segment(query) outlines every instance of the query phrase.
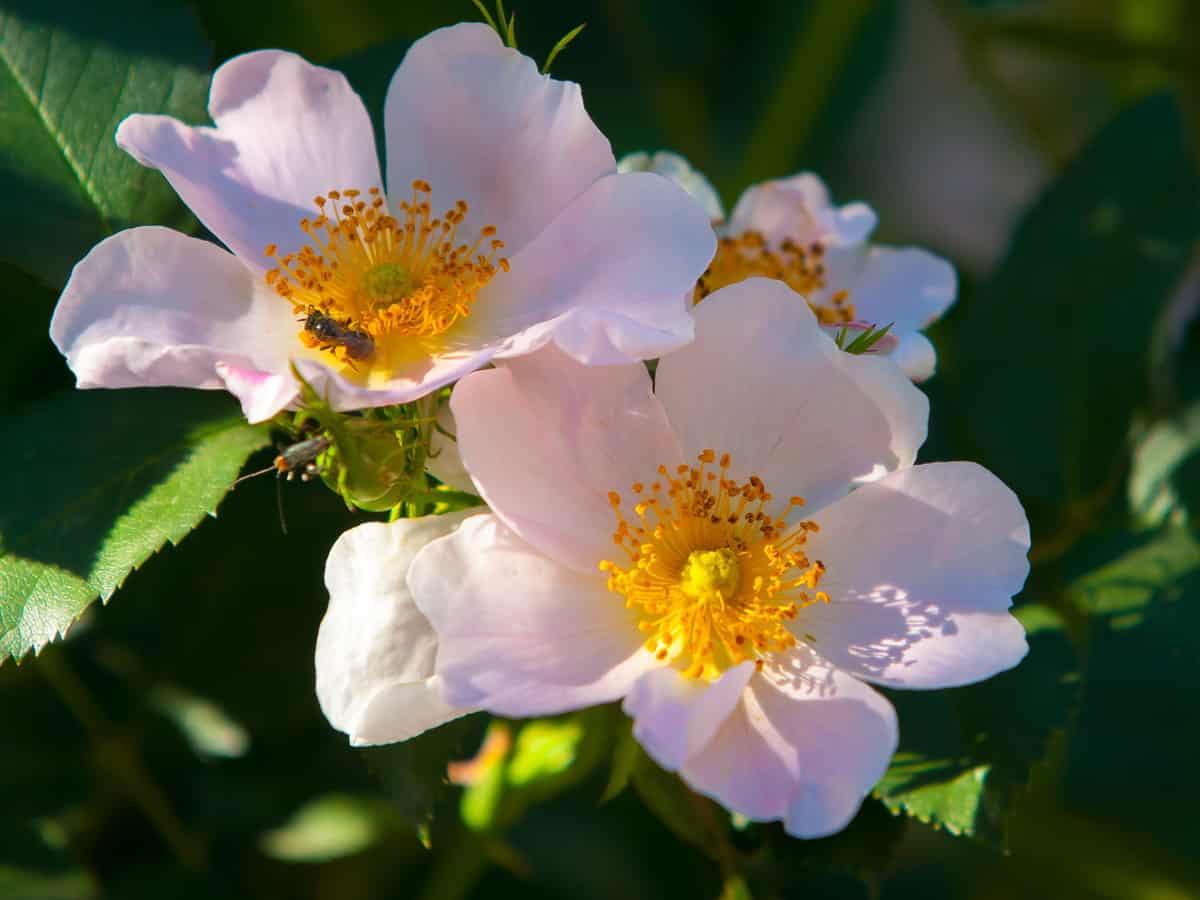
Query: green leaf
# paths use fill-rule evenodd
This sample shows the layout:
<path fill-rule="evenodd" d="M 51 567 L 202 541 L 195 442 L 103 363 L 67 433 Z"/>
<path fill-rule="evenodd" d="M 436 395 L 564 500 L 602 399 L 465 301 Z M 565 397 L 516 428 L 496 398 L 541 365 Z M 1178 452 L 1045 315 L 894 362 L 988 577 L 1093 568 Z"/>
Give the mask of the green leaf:
<path fill-rule="evenodd" d="M 286 823 L 263 834 L 258 843 L 265 854 L 275 859 L 288 862 L 321 863 L 354 855 L 374 845 L 400 823 L 397 812 L 384 801 L 375 797 L 334 794 L 327 794 L 312 799 L 294 813 Z"/>
<path fill-rule="evenodd" d="M 0 193 L 8 199 L 0 218 L 6 237 L 0 258 L 26 268 L 55 286 L 62 284 L 71 267 L 99 238 L 129 224 L 181 225 L 190 221 L 164 178 L 140 165 L 116 146 L 113 135 L 121 119 L 134 112 L 167 114 L 192 122 L 204 122 L 210 55 L 197 18 L 187 5 L 177 0 L 110 0 L 104 3 L 69 0 L 49 4 L 35 0 L 11 0 L 0 11 Z"/>
<path fill-rule="evenodd" d="M 1191 523 L 1200 503 L 1200 459 L 1196 455 L 1200 448 L 1200 405 L 1193 405 L 1176 417 L 1158 422 L 1149 427 L 1136 443 L 1128 485 L 1128 499 L 1131 512 L 1145 526 L 1158 527 L 1168 520 L 1181 524 Z"/>
<path fill-rule="evenodd" d="M 195 391 L 146 390 L 138 391 L 70 393 L 58 395 L 32 413 L 3 417 L 0 431 L 12 436 L 7 463 L 0 471 L 0 660 L 17 659 L 61 635 L 96 598 L 107 601 L 129 574 L 167 543 L 176 544 L 208 515 L 213 515 L 249 455 L 269 442 L 267 428 L 247 426 L 233 401 L 225 395 Z"/>
<path fill-rule="evenodd" d="M 1147 398 L 1150 351 L 1156 320 L 1171 290 L 1183 272 L 1200 230 L 1200 180 L 1190 157 L 1178 111 L 1171 97 L 1155 96 L 1125 111 L 1096 137 L 1039 200 L 1020 225 L 1005 259 L 966 309 L 961 335 L 960 403 L 988 413 L 973 419 L 971 437 L 978 442 L 981 460 L 1018 493 L 1037 525 L 1056 520 L 1059 510 L 1068 503 L 1084 519 L 1092 497 L 1114 486 L 1135 411 Z"/>
<path fill-rule="evenodd" d="M 1200 835 L 1195 812 L 1200 805 L 1200 783 L 1196 781 L 1195 663 L 1200 654 L 1200 544 L 1188 528 L 1166 527 L 1151 535 L 1120 535 L 1108 546 L 1089 541 L 1090 570 L 1070 582 L 1066 598 L 1089 614 L 1087 688 L 1065 756 L 1059 791 L 1072 811 L 1096 822 L 1109 822 L 1112 809 L 1119 810 L 1124 835 L 1138 835 L 1156 852 L 1190 855 Z"/>
<path fill-rule="evenodd" d="M 1150 606 L 1180 599 L 1187 590 L 1198 587 L 1191 582 L 1200 569 L 1200 542 L 1185 528 L 1169 527 L 1130 547 L 1116 558 L 1074 581 L 1070 586 L 1069 597 L 1081 611 L 1105 623 L 1110 629 L 1121 630 L 1140 624 Z"/>
<path fill-rule="evenodd" d="M 461 807 L 463 821 L 477 831 L 500 834 L 520 818 L 526 810 L 572 787 L 588 776 L 608 750 L 610 743 L 610 710 L 598 707 L 567 715 L 529 721 L 519 726 L 512 737 L 514 726 L 498 721 L 493 723 L 479 755 L 472 764 L 471 783 L 464 792 Z"/>
<path fill-rule="evenodd" d="M 1044 757 L 1055 734 L 1064 728 L 1076 699 L 1078 685 L 1077 662 L 1061 618 L 1048 607 L 1028 604 L 1015 611 L 1026 628 L 1031 652 L 1016 668 L 974 686 L 935 692 L 888 692 L 899 714 L 901 742 L 888 771 L 874 793 L 893 812 L 906 814 L 952 833 L 991 839 L 999 838 L 1013 798 L 1028 783 L 1033 766 Z"/>

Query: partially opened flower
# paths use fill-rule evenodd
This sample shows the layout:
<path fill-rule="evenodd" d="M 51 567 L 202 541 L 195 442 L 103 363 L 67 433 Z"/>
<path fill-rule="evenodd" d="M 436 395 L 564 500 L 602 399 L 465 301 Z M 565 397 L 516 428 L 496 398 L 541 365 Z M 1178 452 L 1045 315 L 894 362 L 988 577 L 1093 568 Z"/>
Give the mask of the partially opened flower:
<path fill-rule="evenodd" d="M 362 524 L 342 534 L 331 549 L 324 576 L 331 600 L 318 632 L 315 657 L 317 700 L 332 726 L 349 735 L 352 745 L 361 746 L 406 740 L 469 711 L 449 705 L 442 697 L 440 682 L 434 672 L 436 635 L 413 601 L 407 585 L 409 567 L 416 554 L 432 540 L 447 535 L 478 509 L 444 515 Z"/>
<path fill-rule="evenodd" d="M 804 296 L 822 324 L 833 334 L 845 327 L 852 336 L 868 326 L 892 326 L 886 341 L 875 347 L 893 357 L 913 379 L 920 381 L 932 375 L 937 362 L 933 346 L 920 331 L 942 316 L 956 298 L 957 282 L 953 268 L 945 261 L 921 249 L 892 247 L 868 242 L 877 222 L 874 212 L 863 203 L 833 206 L 827 187 L 816 174 L 804 173 L 751 186 L 743 193 L 727 222 L 716 195 L 708 182 L 679 155 L 661 151 L 652 157 L 636 153 L 622 159 L 620 166 L 629 170 L 657 172 L 686 188 L 713 219 L 720 242 L 715 257 L 696 289 L 697 302 L 724 286 L 756 275 L 780 279 Z"/>
<path fill-rule="evenodd" d="M 622 699 L 638 739 L 657 761 L 726 806 L 756 820 L 780 819 L 794 836 L 820 836 L 843 828 L 885 769 L 898 740 L 894 709 L 865 682 L 912 689 L 965 685 L 1015 665 L 1027 650 L 1022 627 L 1008 610 L 1027 573 L 1028 524 L 1015 495 L 987 471 L 972 463 L 912 464 L 926 431 L 927 400 L 889 359 L 841 353 L 800 298 L 778 280 L 752 279 L 716 292 L 697 308 L 697 339 L 659 362 L 654 389 L 643 366 L 587 368 L 552 349 L 464 378 L 451 397 L 463 461 L 494 514 L 481 515 L 419 552 L 408 585 L 438 635 L 437 669 L 448 702 L 514 716 L 542 715 Z"/>
<path fill-rule="evenodd" d="M 117 142 L 141 162 L 160 170 L 204 225 L 232 251 L 162 228 L 133 228 L 103 241 L 76 267 L 56 310 L 50 333 L 85 388 L 169 385 L 228 389 L 238 396 L 249 419 L 265 420 L 294 400 L 298 390 L 290 362 L 340 409 L 407 403 L 501 355 L 526 353 L 551 340 L 581 362 L 605 364 L 655 356 L 689 340 L 693 331 L 684 296 L 712 254 L 713 238 L 703 216 L 670 181 L 650 174 L 618 175 L 609 144 L 585 113 L 578 85 L 540 75 L 533 61 L 508 48 L 486 25 L 464 24 L 432 33 L 411 48 L 392 80 L 385 107 L 388 183 L 385 195 L 370 118 L 343 75 L 280 51 L 261 51 L 233 58 L 214 73 L 208 109 L 216 127 L 191 127 L 165 116 L 132 115 L 118 127 Z"/>

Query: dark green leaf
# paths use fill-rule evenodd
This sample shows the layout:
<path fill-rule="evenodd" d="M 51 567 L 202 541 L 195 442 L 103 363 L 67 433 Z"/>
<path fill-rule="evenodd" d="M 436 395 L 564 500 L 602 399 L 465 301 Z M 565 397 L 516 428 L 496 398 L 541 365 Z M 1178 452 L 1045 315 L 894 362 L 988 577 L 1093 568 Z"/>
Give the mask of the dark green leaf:
<path fill-rule="evenodd" d="M 6 417 L 0 427 L 11 439 L 8 462 L 0 472 L 0 661 L 20 657 L 62 634 L 97 597 L 107 601 L 128 575 L 165 544 L 175 544 L 216 509 L 250 453 L 269 442 L 266 428 L 248 426 L 228 396 L 194 391 L 138 391 L 73 393 L 60 395 L 30 414 Z"/>
<path fill-rule="evenodd" d="M 1014 669 L 971 687 L 935 692 L 889 692 L 900 717 L 901 745 L 875 793 L 893 812 L 902 812 L 955 834 L 998 838 L 1014 794 L 1028 783 L 1032 767 L 1043 757 L 1054 734 L 1065 726 L 1079 686 L 1075 655 L 1060 617 L 1047 607 L 1029 604 L 1016 611 L 1028 632 L 1030 654 Z"/>
<path fill-rule="evenodd" d="M 461 808 L 463 821 L 475 830 L 500 834 L 520 818 L 526 810 L 574 786 L 588 776 L 610 747 L 610 709 L 598 707 L 567 715 L 529 721 L 515 728 L 507 722 L 495 722 L 480 754 L 472 783 L 464 792 Z M 497 748 L 489 754 L 489 746 Z"/>
<path fill-rule="evenodd" d="M 1036 530 L 1066 504 L 1080 504 L 1114 482 L 1135 410 L 1145 402 L 1150 351 L 1155 322 L 1200 233 L 1200 186 L 1173 99 L 1157 95 L 1124 112 L 1095 138 L 1038 201 L 1021 224 L 1004 261 L 968 307 L 961 334 L 961 403 L 987 412 L 972 421 L 983 461 L 1015 490 L 1030 511 Z"/>
<path fill-rule="evenodd" d="M 1200 459 L 1196 456 L 1200 448 L 1200 405 L 1193 405 L 1176 417 L 1155 423 L 1139 439 L 1135 447 L 1128 485 L 1128 495 L 1130 510 L 1142 524 L 1157 527 L 1169 520 L 1179 523 L 1191 523 L 1200 509 Z"/>
<path fill-rule="evenodd" d="M 1150 535 L 1127 535 L 1104 555 L 1108 558 L 1069 584 L 1068 598 L 1089 614 L 1087 688 L 1067 751 L 1061 786 L 1071 810 L 1111 822 L 1112 810 L 1118 810 L 1126 835 L 1137 835 L 1155 852 L 1192 853 L 1200 836 L 1195 811 L 1200 804 L 1200 787 L 1195 778 L 1195 666 L 1200 651 L 1200 547 L 1193 532 L 1182 527 L 1168 527 Z"/>
<path fill-rule="evenodd" d="M 0 864 L 0 895 L 9 900 L 87 900 L 99 896 L 97 887 L 84 871 L 78 870 L 65 874 L 45 874 Z"/>
<path fill-rule="evenodd" d="M 102 236 L 128 224 L 182 224 L 188 219 L 167 183 L 156 173 L 144 168 L 117 147 L 113 137 L 120 120 L 134 112 L 169 114 L 194 123 L 204 121 L 209 52 L 194 14 L 178 0 L 110 0 L 106 2 L 13 0 L 0 9 L 0 192 L 9 199 L 2 221 L 6 235 L 2 259 L 27 268 L 54 286 L 62 283 L 71 266 Z"/>

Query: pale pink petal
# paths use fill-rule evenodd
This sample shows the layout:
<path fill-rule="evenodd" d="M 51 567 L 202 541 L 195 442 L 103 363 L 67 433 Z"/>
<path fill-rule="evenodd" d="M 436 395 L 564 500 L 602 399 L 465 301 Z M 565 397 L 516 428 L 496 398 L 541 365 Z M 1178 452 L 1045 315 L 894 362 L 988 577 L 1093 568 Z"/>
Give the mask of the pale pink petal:
<path fill-rule="evenodd" d="M 848 491 L 853 483 L 908 464 L 925 435 L 928 402 L 898 369 L 882 359 L 845 354 L 823 333 L 804 300 L 779 280 L 754 278 L 720 289 L 696 307 L 697 335 L 695 342 L 660 360 L 656 376 L 656 391 L 689 459 L 705 449 L 732 454 L 734 477 L 760 476 L 775 498 L 804 497 L 811 512 Z"/>
<path fill-rule="evenodd" d="M 705 746 L 738 703 L 744 690 L 755 670 L 753 662 L 745 662 L 727 671 L 712 683 L 685 677 L 674 667 L 663 666 L 647 673 L 635 682 L 623 703 L 623 711 L 634 719 L 633 734 L 649 754 L 667 769 L 677 770 L 687 758 Z"/>
<path fill-rule="evenodd" d="M 936 351 L 927 337 L 919 332 L 909 332 L 900 336 L 896 347 L 885 354 L 902 369 L 909 378 L 918 383 L 926 380 L 932 376 L 936 369 Z"/>
<path fill-rule="evenodd" d="M 425 179 L 433 187 L 432 203 L 437 213 L 463 199 L 471 206 L 466 224 L 471 230 L 494 224 L 511 253 L 516 253 L 545 228 L 555 216 L 596 179 L 616 169 L 610 145 L 585 112 L 579 85 L 540 75 L 533 60 L 503 45 L 494 31 L 483 24 L 467 23 L 435 31 L 412 45 L 390 84 L 385 106 L 389 189 L 394 199 L 405 193 L 413 179 Z"/>
<path fill-rule="evenodd" d="M 694 332 L 688 297 L 715 252 L 715 237 L 704 213 L 683 190 L 663 177 L 644 172 L 601 178 L 511 260 L 511 272 L 495 279 L 480 293 L 474 326 L 495 335 L 515 335 L 501 355 L 521 355 L 537 349 L 551 339 L 576 360 L 593 365 L 608 365 L 656 357 L 690 341 Z"/>
<path fill-rule="evenodd" d="M 297 360 L 297 367 L 306 380 L 337 410 L 350 410 L 411 402 L 453 382 L 487 364 L 495 354 L 495 347 L 486 345 L 465 346 L 434 350 L 416 348 L 404 363 L 388 370 L 370 370 L 367 382 L 363 384 L 325 366 L 322 360 L 311 359 Z"/>
<path fill-rule="evenodd" d="M 406 581 L 415 554 L 432 541 L 453 531 L 471 512 L 363 524 L 341 535 L 329 553 L 324 578 L 330 595 L 329 606 L 318 631 L 315 656 L 317 698 L 330 724 L 349 735 L 351 743 L 357 746 L 403 741 L 469 711 L 446 704 L 434 672 L 438 636 L 414 603 Z"/>
<path fill-rule="evenodd" d="M 286 371 L 288 353 L 299 346 L 295 338 L 297 327 L 289 307 L 256 283 L 255 277 L 230 254 L 213 244 L 156 226 L 125 230 L 99 243 L 74 269 L 55 310 L 50 332 L 55 344 L 66 357 L 81 388 L 105 387 L 172 386 L 217 389 L 227 386 L 217 366 L 222 364 L 257 372 Z M 255 407 L 271 406 L 276 400 L 255 401 L 257 385 L 238 395 Z M 271 391 L 269 395 L 285 405 L 287 391 Z M 278 405 L 261 418 L 277 412 Z"/>
<path fill-rule="evenodd" d="M 273 242 L 285 251 L 296 249 L 306 241 L 299 220 L 316 215 L 313 198 L 334 189 L 379 187 L 382 183 L 370 119 L 362 103 L 341 73 L 312 65 L 295 54 L 268 49 L 238 56 L 221 65 L 213 75 L 208 110 L 217 127 L 191 127 L 166 116 L 134 114 L 123 121 L 117 131 L 117 143 L 144 165 L 160 170 L 199 219 L 249 265 L 261 269 L 269 265 L 263 249 Z"/>
<path fill-rule="evenodd" d="M 890 474 L 876 483 L 864 485 L 815 516 L 821 532 L 811 536 L 806 550 L 827 567 L 821 586 L 832 602 L 803 609 L 792 630 L 838 667 L 869 680 L 900 687 L 943 688 L 975 682 L 1016 665 L 1028 651 L 1022 626 L 1008 611 L 1028 572 L 1029 526 L 1018 499 L 1000 480 L 975 463 L 959 462 L 922 465 Z"/>
<path fill-rule="evenodd" d="M 438 410 L 437 425 L 431 436 L 429 453 L 426 462 L 427 471 L 445 485 L 464 492 L 475 493 L 476 489 L 462 461 L 457 442 L 457 429 L 449 403 L 443 403 Z"/>
<path fill-rule="evenodd" d="M 444 696 L 453 705 L 480 708 L 506 716 L 548 715 L 608 702 L 621 698 L 637 678 L 659 663 L 643 647 L 635 612 L 626 609 L 624 598 L 607 590 L 603 574 L 585 575 L 552 562 L 504 526 L 494 515 L 470 517 L 457 531 L 420 551 L 409 573 L 409 586 L 419 607 L 433 625 L 438 641 L 436 672 L 442 678 Z"/>
<path fill-rule="evenodd" d="M 216 362 L 215 369 L 228 391 L 240 399 L 244 415 L 250 423 L 266 421 L 291 404 L 299 396 L 300 386 L 290 371 L 282 373 L 270 373 L 240 367 L 223 362 Z"/>
<path fill-rule="evenodd" d="M 650 378 L 642 365 L 591 367 L 578 364 L 549 346 L 539 353 L 511 361 L 501 368 L 470 374 L 455 387 L 451 400 L 461 457 L 485 501 L 501 519 L 524 539 L 557 562 L 590 576 L 598 572 L 597 565 L 616 551 L 610 536 L 617 525 L 608 492 L 627 494 L 634 481 L 652 482 L 657 465 L 675 466 L 682 457 L 660 405 L 651 392 Z"/>
<path fill-rule="evenodd" d="M 685 157 L 670 151 L 658 151 L 652 154 L 642 151 L 627 154 L 618 161 L 617 167 L 619 172 L 650 172 L 664 176 L 680 186 L 702 207 L 710 220 L 717 221 L 724 219 L 724 209 L 718 193 L 706 176 L 691 165 Z"/>
<path fill-rule="evenodd" d="M 735 236 L 750 230 L 758 231 L 773 244 L 789 239 L 803 246 L 818 240 L 828 247 L 854 245 L 863 242 L 875 228 L 877 217 L 866 204 L 854 203 L 839 207 L 833 206 L 827 188 L 819 177 L 811 173 L 802 173 L 791 177 L 764 182 L 750 187 L 742 194 L 727 225 L 722 228 L 723 233 Z"/>
<path fill-rule="evenodd" d="M 832 249 L 825 256 L 827 289 L 810 297 L 811 302 L 822 304 L 832 292 L 847 290 L 857 319 L 882 326 L 891 323 L 896 334 L 903 334 L 923 328 L 942 316 L 957 297 L 957 275 L 948 262 L 921 249 L 872 246 Z"/>
<path fill-rule="evenodd" d="M 866 795 L 885 772 L 897 742 L 897 725 L 894 710 L 884 697 L 844 673 L 835 671 L 801 648 L 783 660 L 782 671 L 753 678 L 737 706 L 706 747 L 684 763 L 679 773 L 694 789 L 712 797 L 730 809 L 758 821 L 783 820 L 785 829 L 794 836 L 807 838 L 824 836 L 842 829 L 854 816 Z"/>

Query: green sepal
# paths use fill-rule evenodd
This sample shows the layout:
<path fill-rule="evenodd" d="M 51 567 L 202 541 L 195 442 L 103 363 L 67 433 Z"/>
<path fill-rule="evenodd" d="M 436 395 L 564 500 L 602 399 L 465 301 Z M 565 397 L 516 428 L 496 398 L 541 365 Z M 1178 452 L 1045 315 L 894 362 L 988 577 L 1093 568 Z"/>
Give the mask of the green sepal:
<path fill-rule="evenodd" d="M 341 496 L 348 507 L 377 512 L 392 510 L 415 493 L 427 491 L 424 470 L 433 418 L 426 414 L 422 402 L 365 410 L 358 413 L 337 412 L 292 365 L 292 371 L 301 386 L 301 408 L 292 418 L 291 429 L 296 435 L 306 434 L 314 423 L 331 444 L 315 460 L 316 468 L 325 484 Z"/>

